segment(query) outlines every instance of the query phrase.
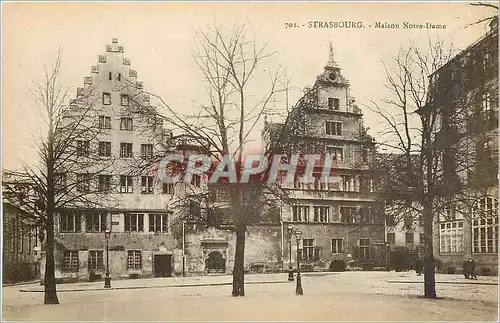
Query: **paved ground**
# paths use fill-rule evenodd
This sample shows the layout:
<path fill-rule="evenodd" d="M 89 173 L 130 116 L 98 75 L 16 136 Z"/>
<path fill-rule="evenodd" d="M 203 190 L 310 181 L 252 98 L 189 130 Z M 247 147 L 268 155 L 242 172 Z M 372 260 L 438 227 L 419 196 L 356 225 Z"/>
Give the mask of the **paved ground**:
<path fill-rule="evenodd" d="M 304 274 L 303 279 L 304 296 L 295 296 L 295 282 L 286 282 L 287 274 L 247 275 L 246 297 L 234 298 L 230 296 L 231 286 L 220 285 L 231 281 L 231 276 L 217 276 L 113 281 L 114 290 L 95 290 L 103 282 L 58 285 L 60 305 L 43 306 L 43 292 L 23 292 L 19 290 L 40 290 L 40 285 L 3 287 L 3 320 L 72 321 L 78 320 L 95 321 L 144 321 L 148 320 L 175 321 L 245 321 L 260 320 L 289 321 L 312 321 L 316 320 L 337 321 L 440 321 L 496 321 L 498 305 L 498 277 L 481 277 L 476 281 L 469 281 L 458 275 L 437 275 L 437 292 L 441 299 L 429 300 L 421 298 L 423 277 L 413 273 L 377 272 L 347 272 L 343 273 L 326 273 Z"/>

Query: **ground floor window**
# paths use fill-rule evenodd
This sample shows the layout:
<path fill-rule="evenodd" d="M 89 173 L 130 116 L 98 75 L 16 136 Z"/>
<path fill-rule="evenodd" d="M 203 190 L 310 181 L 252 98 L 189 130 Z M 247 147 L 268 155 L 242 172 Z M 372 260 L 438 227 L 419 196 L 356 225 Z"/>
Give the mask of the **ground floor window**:
<path fill-rule="evenodd" d="M 88 266 L 89 270 L 100 270 L 104 269 L 103 255 L 103 251 L 101 250 L 90 250 L 88 256 Z"/>
<path fill-rule="evenodd" d="M 141 269 L 142 267 L 142 255 L 141 250 L 128 250 L 127 265 L 127 269 Z"/>
<path fill-rule="evenodd" d="M 319 260 L 319 248 L 314 247 L 314 239 L 303 239 L 302 260 L 307 261 L 315 261 Z"/>
<path fill-rule="evenodd" d="M 336 253 L 339 254 L 343 253 L 343 239 L 341 238 L 336 238 L 332 239 L 332 253 Z"/>
<path fill-rule="evenodd" d="M 498 252 L 498 201 L 492 197 L 486 196 L 479 199 L 474 203 L 472 215 L 473 251 L 475 253 L 494 253 Z"/>
<path fill-rule="evenodd" d="M 76 250 L 70 250 L 68 251 L 64 251 L 63 256 L 63 271 L 78 272 L 79 268 L 79 260 L 78 251 Z"/>
<path fill-rule="evenodd" d="M 463 221 L 461 220 L 459 221 L 451 221 L 440 223 L 440 253 L 458 253 L 463 252 Z"/>
<path fill-rule="evenodd" d="M 167 232 L 168 230 L 168 215 L 166 214 L 149 214 L 149 232 Z"/>
<path fill-rule="evenodd" d="M 359 239 L 359 258 L 362 259 L 369 259 L 370 257 L 370 239 Z"/>

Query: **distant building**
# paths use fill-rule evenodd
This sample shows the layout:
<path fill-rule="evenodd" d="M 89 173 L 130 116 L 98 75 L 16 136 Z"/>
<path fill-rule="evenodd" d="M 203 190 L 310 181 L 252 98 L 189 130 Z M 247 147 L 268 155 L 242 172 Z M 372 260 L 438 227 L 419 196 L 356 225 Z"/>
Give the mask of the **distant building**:
<path fill-rule="evenodd" d="M 385 237 L 383 217 L 381 210 L 375 203 L 375 189 L 368 165 L 375 149 L 373 140 L 367 135 L 363 124 L 362 113 L 355 103 L 350 93 L 350 83 L 344 76 L 330 48 L 330 57 L 322 72 L 317 78 L 313 87 L 305 90 L 305 95 L 295 106 L 295 125 L 266 123 L 265 138 L 269 142 L 279 137 L 281 131 L 291 131 L 290 135 L 298 144 L 286 153 L 307 154 L 321 154 L 330 153 L 333 157 L 333 171 L 339 180 L 339 183 L 323 183 L 318 176 L 312 184 L 301 183 L 296 177 L 295 183 L 284 183 L 283 188 L 289 196 L 291 203 L 282 203 L 282 223 L 284 235 L 284 261 L 295 263 L 297 249 L 294 236 L 288 233 L 288 227 L 302 231 L 301 258 L 304 267 L 317 270 L 334 268 L 342 263 L 351 265 L 368 267 L 385 265 Z M 289 243 L 292 249 L 290 260 Z"/>
<path fill-rule="evenodd" d="M 470 203 L 451 205 L 436 218 L 439 228 L 434 240 L 435 255 L 440 261 L 442 270 L 453 272 L 461 267 L 464 260 L 471 257 L 476 261 L 476 267 L 479 274 L 498 273 L 498 86 L 498 19 L 494 18 L 490 24 L 490 31 L 480 39 L 454 57 L 430 76 L 429 104 L 428 108 L 437 109 L 438 113 L 436 132 L 436 141 L 443 149 L 443 172 L 447 187 L 451 189 L 456 186 L 466 187 L 473 199 Z M 458 158 L 452 157 L 457 150 L 461 152 Z"/>
<path fill-rule="evenodd" d="M 3 197 L 2 210 L 3 218 L 2 222 L 3 228 L 2 273 L 3 283 L 13 283 L 33 280 L 39 278 L 40 270 L 40 241 L 44 236 L 39 234 L 39 230 L 35 219 L 30 214 L 28 210 L 23 209 L 4 195 Z M 29 194 L 29 186 L 13 172 L 3 172 L 3 185 L 13 185 L 17 186 L 20 192 L 25 192 Z"/>

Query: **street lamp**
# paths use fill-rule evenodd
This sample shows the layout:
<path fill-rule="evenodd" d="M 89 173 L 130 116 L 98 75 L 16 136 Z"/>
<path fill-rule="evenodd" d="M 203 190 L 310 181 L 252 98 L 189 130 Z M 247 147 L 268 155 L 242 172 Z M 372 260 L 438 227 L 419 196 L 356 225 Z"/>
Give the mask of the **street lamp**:
<path fill-rule="evenodd" d="M 293 269 L 292 264 L 292 243 L 293 227 L 289 225 L 287 229 L 288 229 L 288 238 L 289 256 L 289 264 L 288 277 L 288 281 L 294 281 Z"/>
<path fill-rule="evenodd" d="M 105 281 L 104 288 L 111 288 L 111 279 L 109 269 L 109 240 L 111 235 L 111 231 L 108 229 L 107 228 L 105 232 L 106 244 L 106 266 Z"/>
<path fill-rule="evenodd" d="M 302 233 L 299 229 L 295 230 L 295 233 L 297 245 L 297 275 L 296 291 L 296 295 L 303 295 L 303 291 L 301 282 L 300 265 L 300 254 L 299 243 L 301 239 L 302 235 Z"/>
<path fill-rule="evenodd" d="M 388 242 L 385 243 L 386 251 L 386 270 L 389 271 L 390 271 L 390 243 Z"/>

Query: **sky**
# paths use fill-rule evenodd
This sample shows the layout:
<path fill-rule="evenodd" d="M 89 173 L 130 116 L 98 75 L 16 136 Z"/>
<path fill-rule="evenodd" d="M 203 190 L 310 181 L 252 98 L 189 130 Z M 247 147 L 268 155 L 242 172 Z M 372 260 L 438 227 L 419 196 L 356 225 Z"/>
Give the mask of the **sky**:
<path fill-rule="evenodd" d="M 115 36 L 124 47 L 126 57 L 130 58 L 132 68 L 138 71 L 138 79 L 144 82 L 146 89 L 162 97 L 176 110 L 186 112 L 201 102 L 206 102 L 203 84 L 192 58 L 195 42 L 194 32 L 198 28 L 204 29 L 216 21 L 226 27 L 246 21 L 258 42 L 277 52 L 262 68 L 271 70 L 281 63 L 290 79 L 289 103 L 293 104 L 301 95 L 305 86 L 312 85 L 328 59 L 329 43 L 333 45 L 335 56 L 344 76 L 351 81 L 351 92 L 361 107 L 370 100 L 379 101 L 384 95 L 384 72 L 381 61 L 388 59 L 411 40 L 424 47 L 428 39 L 440 38 L 453 43 L 456 50 L 463 49 L 481 37 L 488 29 L 484 23 L 465 28 L 469 24 L 496 13 L 490 9 L 472 6 L 465 3 L 257 3 L 104 3 L 8 3 L 2 2 L 2 169 L 18 169 L 22 163 L 33 164 L 37 162 L 36 142 L 45 129 L 38 109 L 29 90 L 43 77 L 43 62 L 51 63 L 56 53 L 61 49 L 63 60 L 60 80 L 73 93 L 82 85 L 84 76 L 90 76 L 90 68 L 97 63 L 98 54 L 105 54 L 105 47 Z M 361 22 L 365 28 L 308 28 L 310 21 Z M 380 118 L 364 108 L 364 120 L 374 138 L 383 128 Z M 403 22 L 422 24 L 428 23 L 446 25 L 446 29 L 403 29 Z M 374 28 L 375 22 L 399 23 L 400 29 L 386 29 Z M 256 129 L 253 146 L 259 146 L 260 130 Z M 286 28 L 286 24 L 297 24 L 297 28 Z M 282 96 L 277 104 L 286 105 Z"/>

